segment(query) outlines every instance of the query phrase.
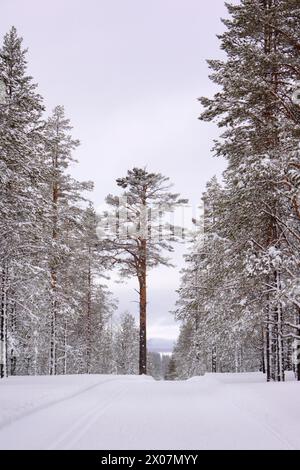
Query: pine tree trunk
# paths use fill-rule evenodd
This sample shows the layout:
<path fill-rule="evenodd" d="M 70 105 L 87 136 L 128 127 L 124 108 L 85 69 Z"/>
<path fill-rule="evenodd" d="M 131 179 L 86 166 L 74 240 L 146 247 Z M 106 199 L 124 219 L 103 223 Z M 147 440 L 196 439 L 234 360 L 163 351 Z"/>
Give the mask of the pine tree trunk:
<path fill-rule="evenodd" d="M 87 303 L 87 329 L 86 348 L 86 373 L 89 374 L 91 373 L 91 268 L 90 263 L 89 261 L 88 274 L 88 282 Z M 89 260 L 90 258 L 90 250 L 89 252 Z"/>
<path fill-rule="evenodd" d="M 7 297 L 6 276 L 6 271 L 5 267 L 2 268 L 1 285 L 1 303 L 0 326 L 0 378 L 4 378 L 7 374 L 6 359 L 7 355 L 6 348 L 7 350 L 6 338 L 7 340 L 6 327 L 6 321 L 7 311 L 6 313 L 7 305 L 7 300 L 6 295 Z"/>
<path fill-rule="evenodd" d="M 272 311 L 271 315 L 270 336 L 270 364 L 271 380 L 276 382 L 277 378 L 277 334 L 275 325 L 274 310 L 272 306 L 271 309 Z"/>
<path fill-rule="evenodd" d="M 300 380 L 300 339 L 297 339 L 296 342 L 295 358 L 296 372 L 296 377 L 299 382 Z M 300 325 L 300 307 L 298 312 L 297 319 L 297 324 Z M 300 338 L 300 328 L 297 332 L 297 336 L 299 336 Z"/>
<path fill-rule="evenodd" d="M 14 350 L 12 349 L 11 348 L 10 361 L 10 375 L 13 376 L 15 375 L 16 371 L 16 358 L 14 354 Z"/>
<path fill-rule="evenodd" d="M 285 361 L 285 370 L 291 371 L 294 370 L 293 367 L 293 343 L 291 339 L 288 339 L 287 342 L 286 354 Z"/>
<path fill-rule="evenodd" d="M 216 346 L 213 346 L 212 351 L 212 373 L 217 373 L 217 350 Z"/>
<path fill-rule="evenodd" d="M 54 269 L 51 273 L 51 278 L 52 300 L 51 322 L 50 335 L 50 375 L 56 375 L 56 362 L 57 330 L 57 304 L 56 295 L 57 279 L 56 272 Z"/>
<path fill-rule="evenodd" d="M 67 320 L 65 320 L 64 331 L 64 375 L 67 375 L 68 369 L 68 353 L 67 349 L 68 345 L 68 324 Z"/>
<path fill-rule="evenodd" d="M 147 375 L 147 345 L 146 322 L 147 300 L 147 270 L 146 266 L 147 252 L 147 244 L 146 240 L 141 240 L 141 257 L 139 279 L 139 285 L 140 307 L 140 337 L 139 360 L 139 375 Z"/>
<path fill-rule="evenodd" d="M 56 248 L 56 243 L 58 236 L 58 208 L 59 190 L 57 181 L 54 181 L 52 189 L 52 238 L 54 249 L 54 253 L 52 256 L 50 271 L 51 273 L 51 297 L 52 295 L 51 304 L 51 316 L 50 339 L 50 375 L 56 375 L 57 360 L 56 356 L 57 338 L 57 273 L 57 256 L 55 252 Z M 58 166 L 58 158 L 56 152 L 53 159 L 53 168 L 56 173 Z"/>
<path fill-rule="evenodd" d="M 277 368 L 278 364 L 277 345 L 278 345 L 277 340 L 277 322 L 275 316 L 275 312 L 273 306 L 269 304 L 268 309 L 269 309 L 267 331 L 267 380 L 268 382 L 277 380 Z"/>
<path fill-rule="evenodd" d="M 266 368 L 267 378 L 267 382 L 270 382 L 271 380 L 271 350 L 270 345 L 271 343 L 270 338 L 271 334 L 270 329 L 270 325 L 269 321 L 270 319 L 268 315 L 267 331 L 266 332 Z"/>
<path fill-rule="evenodd" d="M 278 301 L 277 312 L 277 351 L 278 357 L 277 361 L 278 365 L 277 370 L 277 380 L 280 381 L 285 381 L 284 361 L 283 348 L 283 344 L 282 311 L 282 306 L 280 301 Z M 280 274 L 277 270 L 276 273 L 276 279 L 277 289 L 278 293 L 279 293 L 281 289 L 281 285 Z"/>
<path fill-rule="evenodd" d="M 240 369 L 239 364 L 239 354 L 238 345 L 235 345 L 235 373 L 239 373 Z"/>
<path fill-rule="evenodd" d="M 33 363 L 34 376 L 37 376 L 38 374 L 38 365 L 39 367 L 38 360 L 39 356 L 38 343 L 38 338 L 36 332 L 34 332 L 34 365 Z"/>
<path fill-rule="evenodd" d="M 196 367 L 196 374 L 200 376 L 200 371 L 202 364 L 201 347 L 199 341 L 199 307 L 198 298 L 197 301 L 197 308 L 195 322 L 195 335 L 196 339 L 195 344 Z M 196 286 L 198 281 L 196 277 Z"/>
<path fill-rule="evenodd" d="M 262 370 L 263 374 L 266 374 L 267 372 L 267 349 L 266 332 L 265 327 L 263 327 L 262 332 L 262 346 L 263 344 L 262 351 Z"/>
<path fill-rule="evenodd" d="M 16 357 L 14 347 L 12 346 L 10 350 L 10 356 L 9 360 L 10 366 L 10 376 L 14 376 L 16 372 Z M 10 323 L 11 331 L 12 336 L 14 336 L 16 331 L 16 303 L 14 302 L 12 303 L 11 312 L 11 319 Z"/>

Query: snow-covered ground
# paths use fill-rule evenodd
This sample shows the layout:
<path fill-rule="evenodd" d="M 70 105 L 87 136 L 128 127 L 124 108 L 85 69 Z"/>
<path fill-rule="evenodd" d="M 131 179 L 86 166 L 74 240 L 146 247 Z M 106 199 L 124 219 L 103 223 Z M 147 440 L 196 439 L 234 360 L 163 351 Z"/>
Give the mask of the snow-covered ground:
<path fill-rule="evenodd" d="M 300 384 L 293 381 L 280 384 L 266 384 L 261 374 L 216 374 L 192 379 L 185 382 L 156 382 L 150 378 L 106 376 L 14 377 L 0 381 L 0 449 L 150 449 L 155 450 L 170 449 L 300 449 Z"/>

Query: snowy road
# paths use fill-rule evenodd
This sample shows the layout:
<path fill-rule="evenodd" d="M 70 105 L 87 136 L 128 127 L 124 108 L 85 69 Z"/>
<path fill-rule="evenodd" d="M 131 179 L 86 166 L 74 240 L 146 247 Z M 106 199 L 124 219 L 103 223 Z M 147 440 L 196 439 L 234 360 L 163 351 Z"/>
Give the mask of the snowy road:
<path fill-rule="evenodd" d="M 150 378 L 101 376 L 10 378 L 0 383 L 0 449 L 206 449 L 300 449 L 300 385 L 294 381 L 283 384 L 265 384 L 259 374 L 229 375 L 196 378 L 186 382 L 156 382 Z"/>

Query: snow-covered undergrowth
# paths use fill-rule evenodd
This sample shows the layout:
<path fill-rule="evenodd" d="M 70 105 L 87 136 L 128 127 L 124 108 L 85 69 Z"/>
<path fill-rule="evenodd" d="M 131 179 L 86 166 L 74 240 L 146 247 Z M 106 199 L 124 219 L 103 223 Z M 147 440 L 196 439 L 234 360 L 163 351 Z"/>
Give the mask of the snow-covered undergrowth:
<path fill-rule="evenodd" d="M 16 377 L 0 381 L 0 448 L 5 449 L 162 449 L 300 449 L 300 385 L 290 374 L 286 383 L 266 383 L 263 374 L 208 374 L 203 377 L 196 377 L 185 382 L 157 382 L 148 377 L 120 376 L 68 376 L 46 377 Z"/>

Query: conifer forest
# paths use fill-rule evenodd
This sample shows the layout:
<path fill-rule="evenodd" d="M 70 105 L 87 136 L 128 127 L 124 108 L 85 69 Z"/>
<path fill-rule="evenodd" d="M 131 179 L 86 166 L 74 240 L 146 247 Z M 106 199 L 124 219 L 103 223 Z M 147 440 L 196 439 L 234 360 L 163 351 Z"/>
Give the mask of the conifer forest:
<path fill-rule="evenodd" d="M 71 17 L 81 24 L 77 35 L 67 17 L 68 0 L 57 11 L 57 39 L 45 39 L 41 28 L 55 19 L 45 19 L 39 6 L 35 25 L 31 16 L 34 1 L 28 0 L 28 16 L 13 18 L 14 7 L 5 1 L 4 14 L 0 56 L 0 400 L 4 407 L 0 415 L 0 448 L 157 448 L 300 448 L 300 427 L 289 415 L 288 402 L 293 402 L 294 420 L 300 408 L 298 385 L 300 375 L 300 0 L 235 0 L 200 6 L 195 0 L 168 2 L 128 2 L 127 8 L 117 0 L 119 12 L 102 1 L 75 2 Z M 22 441 L 22 425 L 37 427 L 32 410 L 56 399 L 56 416 L 64 414 L 62 403 L 68 396 L 89 424 L 66 428 L 59 438 L 52 423 L 45 441 L 35 435 Z M 240 437 L 238 442 L 213 432 L 226 406 L 233 419 L 226 434 Z M 198 398 L 206 389 L 221 394 L 215 413 L 210 415 L 210 404 L 198 410 Z M 269 412 L 269 422 L 260 429 L 236 413 L 230 400 L 260 419 Z M 81 90 L 63 80 L 69 69 L 86 78 Z M 183 424 L 177 437 L 172 434 L 177 411 L 190 418 L 191 430 Z M 130 440 L 124 429 L 110 434 L 114 413 L 130 427 Z M 202 77 L 192 77 L 197 86 L 188 95 L 188 75 L 200 60 Z M 211 422 L 202 441 L 197 432 L 197 421 Z M 103 82 L 112 85 L 107 90 L 93 80 L 97 62 Z M 47 79 L 43 68 L 56 69 L 57 83 Z M 195 156 L 188 157 L 191 134 L 198 145 Z M 95 136 L 94 156 L 89 154 L 92 143 L 76 134 Z M 182 80 L 183 93 L 175 95 L 176 72 Z M 195 105 L 189 119 L 184 114 L 190 100 Z M 96 420 L 99 412 L 108 426 L 102 429 Z M 159 409 L 164 417 L 161 431 L 157 430 Z M 174 155 L 168 148 L 165 140 L 173 141 Z M 127 91 L 137 104 L 125 101 Z M 163 103 L 159 112 L 154 110 L 160 98 Z M 81 92 L 91 100 L 82 104 Z M 69 55 L 60 60 L 60 48 Z M 79 394 L 91 393 L 79 403 Z M 96 424 L 102 440 L 96 442 Z M 114 47 L 118 47 L 118 62 L 113 55 Z M 29 416 L 20 419 L 18 408 Z M 157 27 L 157 40 L 149 35 Z M 189 51 L 187 36 L 194 45 Z M 22 398 L 27 383 L 30 391 Z M 174 75 L 174 85 L 166 78 Z M 157 157 L 151 153 L 157 144 Z M 172 48 L 176 30 L 177 44 Z M 67 105 L 60 101 L 65 94 Z"/>

